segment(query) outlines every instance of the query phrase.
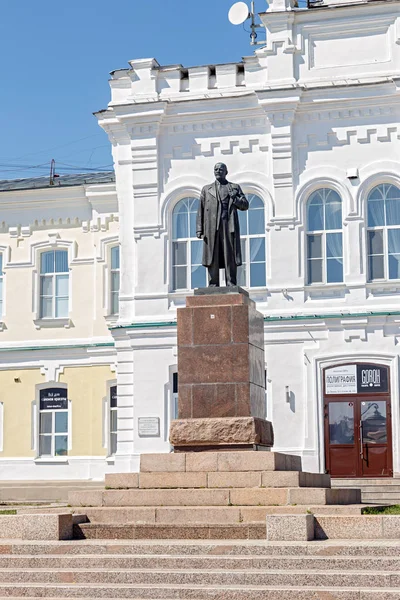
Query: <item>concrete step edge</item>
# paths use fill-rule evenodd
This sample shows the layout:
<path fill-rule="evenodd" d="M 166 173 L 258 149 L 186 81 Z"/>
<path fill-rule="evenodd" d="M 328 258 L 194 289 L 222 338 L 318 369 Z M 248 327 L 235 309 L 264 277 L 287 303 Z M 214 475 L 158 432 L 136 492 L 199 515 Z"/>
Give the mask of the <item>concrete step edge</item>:
<path fill-rule="evenodd" d="M 121 570 L 120 568 L 50 568 L 36 568 L 24 568 L 23 572 L 28 574 L 37 573 L 70 573 L 72 569 L 74 573 L 85 573 L 89 574 L 98 573 L 128 573 L 139 574 L 143 573 L 156 574 L 185 574 L 190 575 L 194 572 L 197 574 L 236 574 L 240 575 L 255 574 L 261 573 L 271 575 L 304 575 L 304 569 L 270 569 L 262 568 L 240 569 L 223 569 L 219 568 L 213 569 L 200 569 L 184 568 L 180 569 L 174 568 L 141 568 L 129 568 Z M 350 576 L 355 575 L 371 575 L 371 571 L 356 569 L 343 572 L 343 570 L 337 569 L 331 569 L 328 571 L 324 569 L 308 569 L 306 574 L 321 575 L 341 575 L 345 574 Z M 0 568 L 0 573 L 20 573 L 22 569 L 8 568 Z M 379 575 L 388 575 L 399 574 L 395 571 L 379 570 Z"/>

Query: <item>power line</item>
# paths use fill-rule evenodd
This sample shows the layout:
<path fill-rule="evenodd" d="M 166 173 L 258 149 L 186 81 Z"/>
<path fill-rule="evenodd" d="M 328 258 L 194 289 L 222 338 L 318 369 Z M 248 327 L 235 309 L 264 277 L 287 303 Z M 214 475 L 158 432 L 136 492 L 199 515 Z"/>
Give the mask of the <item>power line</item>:
<path fill-rule="evenodd" d="M 32 152 L 16 157 L 10 159 L 13 160 L 18 160 L 26 157 L 29 156 L 40 154 L 46 152 L 50 152 L 79 142 L 90 138 L 105 135 L 102 133 L 98 133 L 80 138 L 69 142 L 42 150 Z"/>

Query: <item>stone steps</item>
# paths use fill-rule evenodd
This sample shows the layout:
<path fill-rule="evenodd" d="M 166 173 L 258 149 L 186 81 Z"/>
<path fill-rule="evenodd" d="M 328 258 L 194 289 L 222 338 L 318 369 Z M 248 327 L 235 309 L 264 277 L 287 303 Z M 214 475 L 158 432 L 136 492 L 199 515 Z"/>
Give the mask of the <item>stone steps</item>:
<path fill-rule="evenodd" d="M 391 505 L 400 504 L 400 478 L 376 478 L 374 479 L 338 479 L 332 480 L 332 487 L 342 489 L 346 487 L 359 488 L 361 491 L 361 498 L 363 503 L 368 504 Z"/>
<path fill-rule="evenodd" d="M 52 570 L 56 564 L 58 570 L 73 570 L 91 569 L 95 563 L 96 569 L 126 570 L 145 569 L 153 569 L 180 570 L 184 561 L 185 569 L 202 570 L 246 570 L 250 569 L 293 570 L 326 570 L 341 571 L 345 570 L 368 571 L 372 569 L 383 569 L 383 571 L 395 571 L 400 572 L 400 556 L 394 557 L 361 557 L 335 556 L 329 558 L 318 556 L 201 556 L 135 555 L 125 555 L 119 556 L 114 554 L 100 555 L 95 554 L 74 556 L 53 554 L 45 556 L 29 555 L 17 556 L 13 555 L 5 556 L 0 556 L 0 569 L 33 569 Z"/>
<path fill-rule="evenodd" d="M 312 580 L 313 585 L 317 587 L 326 586 L 331 587 L 398 588 L 400 584 L 400 574 L 392 571 L 384 571 L 380 568 L 378 572 L 352 570 L 347 572 L 340 570 L 318 570 L 308 569 L 306 573 L 302 570 L 276 569 L 222 569 L 187 569 L 183 564 L 181 569 L 164 569 L 158 570 L 154 568 L 126 569 L 95 568 L 70 570 L 54 568 L 50 569 L 0 569 L 0 593 L 2 585 L 13 583 L 29 585 L 35 583 L 46 584 L 94 584 L 137 585 L 154 586 L 161 585 L 183 586 L 187 585 L 206 586 L 308 586 Z"/>
<path fill-rule="evenodd" d="M 185 586 L 180 593 L 179 589 L 159 588 L 147 588 L 132 586 L 87 586 L 78 590 L 70 589 L 65 586 L 47 586 L 43 588 L 39 586 L 31 586 L 26 590 L 22 587 L 12 587 L 10 591 L 15 592 L 13 596 L 8 595 L 0 598 L 0 600 L 6 600 L 12 597 L 23 597 L 27 600 L 32 600 L 38 598 L 50 597 L 54 600 L 66 600 L 66 598 L 85 598 L 89 600 L 99 600 L 99 598 L 111 598 L 115 600 L 120 600 L 127 598 L 159 600 L 166 600 L 190 598 L 190 600 L 261 600 L 322 600 L 399 600 L 399 590 L 389 589 L 373 590 L 366 588 L 355 591 L 350 588 L 338 588 L 293 587 L 249 586 L 244 590 L 234 586 L 219 588 Z M 8 592 L 9 588 L 1 586 L 0 593 L 4 590 Z M 60 596 L 60 594 L 67 591 L 68 595 Z M 27 596 L 25 591 L 35 595 Z"/>
<path fill-rule="evenodd" d="M 183 556 L 187 557 L 202 556 L 256 557 L 273 556 L 321 556 L 328 560 L 332 557 L 359 557 L 363 556 L 372 557 L 387 557 L 400 556 L 400 539 L 388 540 L 359 540 L 349 541 L 345 540 L 304 542 L 267 542 L 265 540 L 258 541 L 215 540 L 211 542 L 199 540 L 152 540 L 130 541 L 113 540 L 52 541 L 36 541 L 2 540 L 0 544 L 0 556 L 49 555 L 70 556 L 93 555 L 97 556 L 110 555 L 124 556 L 128 555 L 173 556 Z"/>
<path fill-rule="evenodd" d="M 0 545 L 0 600 L 15 598 L 50 598 L 61 600 L 72 598 L 99 600 L 100 598 L 150 600 L 324 600 L 400 600 L 400 541 L 282 542 L 268 542 L 264 541 L 240 542 L 232 540 L 197 542 L 183 540 L 179 542 L 128 542 L 114 541 L 22 542 L 10 540 Z"/>
<path fill-rule="evenodd" d="M 325 474 L 319 474 L 294 471 L 264 471 L 226 472 L 220 471 L 218 472 L 156 472 L 150 473 L 106 474 L 105 481 L 105 489 L 159 489 L 182 488 L 251 488 L 255 487 L 262 488 L 270 487 L 274 488 L 289 487 L 311 487 L 330 488 L 330 476 Z"/>
<path fill-rule="evenodd" d="M 271 471 L 301 471 L 301 457 L 268 451 L 234 451 L 222 452 L 203 452 L 142 454 L 140 458 L 140 473 L 169 472 L 238 472 Z M 106 475 L 106 487 L 111 482 L 110 475 Z"/>
<path fill-rule="evenodd" d="M 192 524 L 188 525 L 178 524 L 134 524 L 130 523 L 118 524 L 96 523 L 85 523 L 74 526 L 74 539 L 99 540 L 150 540 L 154 539 L 161 540 L 218 540 L 222 539 L 249 540 L 266 540 L 266 523 L 248 523 L 226 524 L 222 523 L 208 524 Z"/>
<path fill-rule="evenodd" d="M 202 540 L 229 539 L 256 540 L 266 539 L 267 533 L 267 525 L 265 521 L 251 522 L 230 522 L 216 515 L 213 522 L 205 523 L 205 519 L 198 517 L 198 522 L 187 523 L 181 522 L 171 522 L 149 524 L 129 523 L 114 524 L 101 522 L 97 523 L 80 523 L 74 525 L 74 538 L 81 539 L 184 539 Z M 314 534 L 316 539 L 327 539 L 358 540 L 362 539 L 377 540 L 400 539 L 400 516 L 360 515 L 356 516 L 342 515 L 315 515 Z M 281 537 L 271 537 L 272 540 L 285 539 Z M 279 519 L 289 518 L 287 514 Z M 272 516 L 268 519 L 276 519 Z"/>
<path fill-rule="evenodd" d="M 0 502 L 4 503 L 37 502 L 67 502 L 69 493 L 73 491 L 77 491 L 85 492 L 91 490 L 99 490 L 103 489 L 103 482 L 83 481 L 42 481 L 32 482 L 28 481 L 20 482 L 22 481 L 15 482 L 6 481 L 0 483 Z"/>
<path fill-rule="evenodd" d="M 75 506 L 103 506 L 114 507 L 137 506 L 246 506 L 293 505 L 359 504 L 361 500 L 360 490 L 348 488 L 344 489 L 316 488 L 248 488 L 206 489 L 200 488 L 198 489 L 141 489 L 71 492 L 69 496 L 69 504 Z"/>
<path fill-rule="evenodd" d="M 364 505 L 356 504 L 354 505 L 310 505 L 250 507 L 246 506 L 230 507 L 173 507 L 87 507 L 83 509 L 79 507 L 62 507 L 46 508 L 46 514 L 64 514 L 69 512 L 75 515 L 84 513 L 91 523 L 123 524 L 128 523 L 146 523 L 150 524 L 162 522 L 166 517 L 170 519 L 173 515 L 176 516 L 176 509 L 180 509 L 185 516 L 186 522 L 194 522 L 196 515 L 204 514 L 208 521 L 219 510 L 237 515 L 239 510 L 239 522 L 251 522 L 258 521 L 264 523 L 267 515 L 276 514 L 305 514 L 309 512 L 314 514 L 347 515 L 360 515 Z M 44 510 L 39 508 L 24 507 L 16 509 L 18 514 L 41 514 Z"/>

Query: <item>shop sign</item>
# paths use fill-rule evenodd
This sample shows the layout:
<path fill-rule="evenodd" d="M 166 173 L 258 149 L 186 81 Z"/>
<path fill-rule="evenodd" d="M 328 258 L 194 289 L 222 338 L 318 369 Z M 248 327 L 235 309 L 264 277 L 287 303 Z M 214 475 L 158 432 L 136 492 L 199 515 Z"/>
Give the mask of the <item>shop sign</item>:
<path fill-rule="evenodd" d="M 357 367 L 357 381 L 358 393 L 365 393 L 388 392 L 388 371 L 387 367 L 377 365 L 363 364 L 359 364 Z"/>
<path fill-rule="evenodd" d="M 67 410 L 68 408 L 67 389 L 63 388 L 48 388 L 40 391 L 40 410 L 53 410 L 62 409 Z"/>
<path fill-rule="evenodd" d="M 157 417 L 139 417 L 138 420 L 138 431 L 139 437 L 160 437 L 160 419 Z"/>
<path fill-rule="evenodd" d="M 357 365 L 342 365 L 325 370 L 325 394 L 357 394 Z"/>
<path fill-rule="evenodd" d="M 325 393 L 328 395 L 378 393 L 377 392 L 383 393 L 388 392 L 388 371 L 387 367 L 377 365 L 365 364 L 355 364 L 351 365 L 342 365 L 325 370 Z"/>

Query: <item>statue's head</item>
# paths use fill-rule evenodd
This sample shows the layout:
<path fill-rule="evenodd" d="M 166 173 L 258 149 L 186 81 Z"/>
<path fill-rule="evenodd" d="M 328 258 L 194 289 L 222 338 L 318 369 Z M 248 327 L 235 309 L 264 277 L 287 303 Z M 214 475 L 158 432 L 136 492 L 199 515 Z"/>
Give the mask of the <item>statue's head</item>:
<path fill-rule="evenodd" d="M 223 163 L 217 163 L 214 168 L 214 174 L 217 181 L 225 181 L 228 171 L 227 166 Z"/>

